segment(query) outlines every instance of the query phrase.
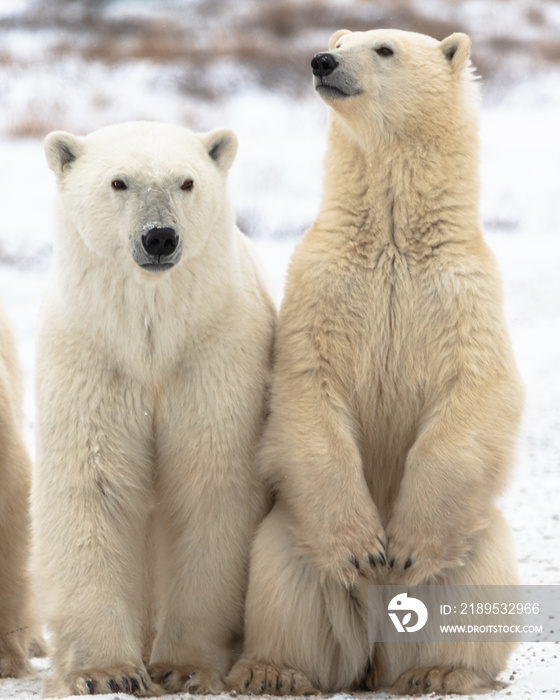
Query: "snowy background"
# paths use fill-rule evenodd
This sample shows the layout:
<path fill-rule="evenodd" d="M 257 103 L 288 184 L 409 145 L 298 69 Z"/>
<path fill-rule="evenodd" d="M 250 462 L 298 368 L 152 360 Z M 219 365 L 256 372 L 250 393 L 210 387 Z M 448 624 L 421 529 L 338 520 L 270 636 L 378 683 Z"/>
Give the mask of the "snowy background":
<path fill-rule="evenodd" d="M 36 318 L 51 267 L 53 179 L 42 154 L 42 139 L 53 128 L 83 133 L 115 121 L 140 118 L 176 122 L 200 131 L 227 125 L 237 132 L 241 146 L 229 179 L 240 227 L 253 238 L 281 297 L 286 266 L 297 238 L 312 222 L 319 200 L 327 109 L 312 91 L 309 61 L 316 51 L 325 49 L 331 32 L 339 28 L 362 29 L 387 26 L 424 32 L 441 39 L 454 31 L 466 31 L 473 40 L 473 59 L 483 79 L 482 138 L 482 219 L 487 241 L 495 252 L 502 271 L 507 315 L 518 362 L 527 387 L 527 400 L 516 470 L 501 503 L 514 533 L 522 582 L 534 584 L 560 584 L 560 2 L 556 0 L 389 0 L 344 2 L 340 0 L 203 0 L 44 0 L 0 0 L 0 298 L 15 326 L 26 380 L 26 440 L 33 455 L 33 371 Z M 560 643 L 520 644 L 502 678 L 511 684 L 492 696 L 517 698 L 557 696 L 560 692 Z M 33 661 L 38 676 L 24 681 L 0 680 L 0 698 L 38 698 L 49 661 Z"/>

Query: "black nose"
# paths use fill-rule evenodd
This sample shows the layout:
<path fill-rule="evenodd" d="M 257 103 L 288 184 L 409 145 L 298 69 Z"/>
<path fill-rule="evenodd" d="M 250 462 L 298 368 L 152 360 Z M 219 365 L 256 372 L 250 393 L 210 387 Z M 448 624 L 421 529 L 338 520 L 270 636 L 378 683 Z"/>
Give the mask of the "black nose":
<path fill-rule="evenodd" d="M 329 53 L 318 53 L 312 58 L 311 64 L 313 75 L 320 77 L 326 76 L 333 72 L 333 71 L 338 65 L 338 61 Z"/>
<path fill-rule="evenodd" d="M 178 238 L 174 229 L 166 227 L 159 228 L 155 227 L 142 236 L 142 244 L 147 253 L 154 256 L 169 256 L 174 252 L 178 244 Z"/>

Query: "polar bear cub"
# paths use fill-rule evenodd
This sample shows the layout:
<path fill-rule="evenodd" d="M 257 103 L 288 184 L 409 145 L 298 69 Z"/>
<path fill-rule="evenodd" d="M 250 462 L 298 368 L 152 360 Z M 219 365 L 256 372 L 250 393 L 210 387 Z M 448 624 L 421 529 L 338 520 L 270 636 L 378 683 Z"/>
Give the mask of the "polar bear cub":
<path fill-rule="evenodd" d="M 509 531 L 494 503 L 509 473 L 522 402 L 522 392 L 503 315 L 499 273 L 480 231 L 478 203 L 478 94 L 469 61 L 470 39 L 457 33 L 440 42 L 420 34 L 389 30 L 352 33 L 342 30 L 332 36 L 328 50 L 313 57 L 314 85 L 329 111 L 323 199 L 315 222 L 296 248 L 288 272 L 279 321 L 270 415 L 262 449 L 262 466 L 279 494 L 275 505 L 258 530 L 253 550 L 247 601 L 245 650 L 228 678 L 232 689 L 283 694 L 384 687 L 398 693 L 447 692 L 470 693 L 492 689 L 513 647 L 502 638 L 490 643 L 377 643 L 366 634 L 367 584 L 514 584 L 516 567 Z"/>
<path fill-rule="evenodd" d="M 53 635 L 53 673 L 46 686 L 47 696 L 123 691 L 143 695 L 182 691 L 219 692 L 241 634 L 250 541 L 266 506 L 265 491 L 253 468 L 254 447 L 262 428 L 276 310 L 251 243 L 237 228 L 226 190 L 227 174 L 237 151 L 236 135 L 224 128 L 200 135 L 168 124 L 135 122 L 106 127 L 84 137 L 53 131 L 44 142 L 47 161 L 59 180 L 53 275 L 41 312 L 37 352 L 37 467 L 32 499 L 36 528 L 34 555 L 42 611 Z"/>

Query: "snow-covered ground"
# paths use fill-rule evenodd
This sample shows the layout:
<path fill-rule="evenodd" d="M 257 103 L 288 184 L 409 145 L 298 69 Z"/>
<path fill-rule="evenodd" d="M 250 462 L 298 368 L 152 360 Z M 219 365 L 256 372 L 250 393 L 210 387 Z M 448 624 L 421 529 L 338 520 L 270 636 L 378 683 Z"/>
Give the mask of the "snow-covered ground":
<path fill-rule="evenodd" d="M 519 442 L 517 466 L 501 505 L 514 533 L 521 580 L 529 584 L 560 584 L 560 131 L 560 74 L 544 71 L 502 91 L 500 98 L 485 101 L 481 117 L 482 157 L 482 217 L 486 235 L 502 270 L 506 308 L 516 355 L 527 389 L 525 418 Z M 67 123 L 87 123 L 84 114 L 106 92 L 101 121 L 141 117 L 160 118 L 209 129 L 222 124 L 232 127 L 240 137 L 240 149 L 230 177 L 230 188 L 242 228 L 251 234 L 281 297 L 286 266 L 298 235 L 310 224 L 317 208 L 321 185 L 321 163 L 325 134 L 325 106 L 312 94 L 297 99 L 251 87 L 216 103 L 198 103 L 176 93 L 167 81 L 158 82 L 155 67 L 100 69 L 92 98 L 92 88 L 69 95 L 67 88 L 79 82 L 70 64 L 55 75 L 40 70 L 32 76 L 22 74 L 21 97 L 14 86 L 18 76 L 9 79 L 12 116 L 30 108 L 29 91 L 36 93 L 38 117 L 55 120 L 63 113 Z M 0 135 L 0 278 L 0 299 L 14 323 L 26 380 L 26 439 L 33 454 L 33 410 L 32 389 L 36 318 L 51 266 L 53 176 L 45 165 L 40 139 L 15 139 Z M 560 691 L 560 642 L 544 644 L 519 644 L 502 679 L 510 682 L 509 687 L 490 696 L 518 698 L 556 696 Z M 0 680 L 0 699 L 38 697 L 49 661 L 33 661 L 38 676 L 25 680 Z M 61 103 L 53 114 L 41 114 L 42 95 L 54 91 Z M 7 134 L 10 115 L 0 105 L 0 131 Z M 0 64 L 0 82 L 8 80 Z"/>

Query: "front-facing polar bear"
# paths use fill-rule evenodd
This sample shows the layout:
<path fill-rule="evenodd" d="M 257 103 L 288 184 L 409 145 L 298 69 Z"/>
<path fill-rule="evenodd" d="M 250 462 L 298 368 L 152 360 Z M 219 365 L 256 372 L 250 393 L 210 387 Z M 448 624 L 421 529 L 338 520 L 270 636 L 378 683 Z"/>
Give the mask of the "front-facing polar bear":
<path fill-rule="evenodd" d="M 109 126 L 82 138 L 56 131 L 45 139 L 46 160 L 59 179 L 53 277 L 41 313 L 37 352 L 37 467 L 33 493 L 35 525 L 34 558 L 42 611 L 53 635 L 53 674 L 46 686 L 47 696 L 124 691 L 150 696 L 165 691 L 215 692 L 221 690 L 241 633 L 250 541 L 266 507 L 266 493 L 253 468 L 255 444 L 262 430 L 276 310 L 250 242 L 236 227 L 226 191 L 227 173 L 237 150 L 236 136 L 227 129 L 198 134 L 172 125 L 137 122 Z"/>
<path fill-rule="evenodd" d="M 512 646 L 504 640 L 484 643 L 377 643 L 366 636 L 367 584 L 511 584 L 517 579 L 510 533 L 494 503 L 509 471 L 523 395 L 503 316 L 500 282 L 495 262 L 481 235 L 478 206 L 478 93 L 471 74 L 468 37 L 457 33 L 440 42 L 419 34 L 388 30 L 352 33 L 340 30 L 330 39 L 330 51 L 316 55 L 312 64 L 316 89 L 330 109 L 323 198 L 316 221 L 293 253 L 280 314 L 269 418 L 261 454 L 263 467 L 278 494 L 275 506 L 260 526 L 253 549 L 246 611 L 246 640 L 243 656 L 229 676 L 230 686 L 240 691 L 298 694 L 317 688 L 328 693 L 365 686 L 390 688 L 399 693 L 447 692 L 474 693 L 495 687 L 497 674 L 503 669 Z"/>

